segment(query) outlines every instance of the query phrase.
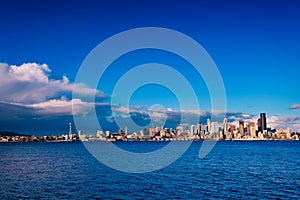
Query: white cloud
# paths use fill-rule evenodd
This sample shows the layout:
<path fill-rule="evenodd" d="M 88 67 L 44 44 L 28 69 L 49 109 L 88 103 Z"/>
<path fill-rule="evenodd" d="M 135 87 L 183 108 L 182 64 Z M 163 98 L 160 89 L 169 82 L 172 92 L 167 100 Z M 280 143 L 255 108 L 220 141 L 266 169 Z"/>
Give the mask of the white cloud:
<path fill-rule="evenodd" d="M 166 109 L 168 112 L 172 112 L 174 110 L 172 108 L 168 108 Z"/>
<path fill-rule="evenodd" d="M 67 96 L 71 97 L 74 85 L 75 87 L 76 85 L 78 94 L 82 96 L 93 94 L 101 98 L 105 98 L 108 96 L 98 90 L 90 88 L 82 84 L 74 84 L 69 81 L 68 77 L 64 76 L 60 79 L 51 79 L 51 70 L 46 64 L 26 63 L 19 66 L 15 65 L 9 65 L 4 63 L 0 63 L 0 102 L 4 103 L 8 106 L 17 106 L 21 109 L 22 108 L 31 109 L 31 113 L 35 115 L 47 115 L 51 116 L 64 115 L 69 115 L 73 114 L 78 115 L 80 114 L 87 115 L 93 107 L 95 103 L 85 102 L 79 99 L 68 100 Z M 72 105 L 77 105 L 72 109 Z M 5 110 L 1 111 L 5 113 Z"/>
<path fill-rule="evenodd" d="M 248 114 L 243 114 L 242 116 L 245 118 L 249 118 L 251 116 Z"/>
<path fill-rule="evenodd" d="M 28 63 L 23 64 L 19 66 L 13 65 L 3 64 L 3 62 L 0 66 L 0 101 L 12 102 L 17 103 L 25 103 L 29 104 L 38 103 L 52 99 L 59 98 L 64 95 L 71 95 L 75 85 L 78 89 L 79 95 L 83 95 L 96 94 L 97 97 L 107 97 L 101 91 L 89 88 L 83 84 L 75 84 L 70 82 L 68 78 L 64 76 L 60 79 L 49 79 L 51 70 L 46 64 Z"/>
<path fill-rule="evenodd" d="M 45 64 L 40 65 L 36 63 L 26 63 L 19 66 L 14 65 L 8 66 L 8 77 L 12 78 L 11 79 L 16 81 L 33 82 L 48 83 L 49 81 L 48 77 L 46 73 L 52 72 L 51 71 L 47 65 Z"/>
<path fill-rule="evenodd" d="M 37 109 L 36 114 L 44 115 L 42 114 L 53 115 L 57 114 L 60 115 L 72 115 L 70 114 L 77 115 L 87 115 L 91 110 L 94 106 L 94 103 L 88 102 L 83 102 L 82 100 L 78 99 L 74 99 L 70 100 L 64 98 L 60 99 L 54 99 L 47 101 L 33 104 L 25 105 L 27 107 Z M 74 106 L 75 109 L 72 109 L 73 104 Z"/>
<path fill-rule="evenodd" d="M 287 129 L 285 128 L 290 128 L 291 131 L 300 131 L 300 117 L 286 117 L 272 116 L 267 119 L 267 123 L 268 127 L 275 128 L 277 129 L 282 128 Z"/>
<path fill-rule="evenodd" d="M 129 116 L 130 112 L 136 112 L 136 110 L 129 110 L 127 107 L 123 106 L 112 106 L 112 111 L 116 113 L 120 113 L 124 115 Z"/>

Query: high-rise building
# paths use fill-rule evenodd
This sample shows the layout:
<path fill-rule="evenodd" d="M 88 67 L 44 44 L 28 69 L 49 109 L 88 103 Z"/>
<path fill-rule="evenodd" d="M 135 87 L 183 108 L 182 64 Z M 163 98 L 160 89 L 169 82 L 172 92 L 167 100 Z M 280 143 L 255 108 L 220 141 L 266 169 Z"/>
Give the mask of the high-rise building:
<path fill-rule="evenodd" d="M 255 122 L 249 122 L 248 127 L 248 132 L 249 130 L 248 135 L 249 133 L 251 137 L 255 138 L 256 137 Z"/>
<path fill-rule="evenodd" d="M 239 133 L 242 135 L 244 135 L 244 121 L 239 121 Z"/>
<path fill-rule="evenodd" d="M 200 134 L 200 133 L 203 129 L 203 126 L 201 122 L 199 122 L 197 130 L 197 133 Z"/>
<path fill-rule="evenodd" d="M 212 122 L 211 125 L 211 133 L 215 133 L 213 134 L 218 133 L 219 127 L 217 122 Z"/>
<path fill-rule="evenodd" d="M 207 132 L 209 132 L 210 134 L 211 130 L 211 126 L 210 119 L 207 119 Z"/>
<path fill-rule="evenodd" d="M 286 137 L 287 139 L 291 139 L 290 127 L 289 129 L 289 126 L 286 132 L 288 133 L 286 133 Z"/>
<path fill-rule="evenodd" d="M 266 117 L 266 113 L 260 113 L 261 125 L 261 127 L 262 131 L 267 130 L 267 124 Z"/>
<path fill-rule="evenodd" d="M 260 118 L 257 120 L 258 132 L 262 132 L 261 125 L 262 127 L 261 120 Z"/>
<path fill-rule="evenodd" d="M 228 119 L 226 118 L 224 118 L 223 123 L 223 134 L 226 135 L 227 135 L 228 129 Z"/>
<path fill-rule="evenodd" d="M 191 136 L 194 136 L 195 132 L 194 134 L 195 125 L 191 125 L 191 131 L 190 129 Z"/>

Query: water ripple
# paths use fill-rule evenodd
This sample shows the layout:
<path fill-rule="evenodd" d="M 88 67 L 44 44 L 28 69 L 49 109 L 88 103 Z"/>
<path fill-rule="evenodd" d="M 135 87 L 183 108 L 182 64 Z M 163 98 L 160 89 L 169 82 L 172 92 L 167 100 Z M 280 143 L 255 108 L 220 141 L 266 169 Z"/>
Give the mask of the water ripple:
<path fill-rule="evenodd" d="M 142 174 L 129 174 L 113 170 L 100 163 L 88 153 L 81 143 L 18 143 L 0 144 L 0 199 L 14 199 L 18 198 L 33 199 L 156 199 L 218 199 L 222 198 L 237 199 L 245 198 L 250 199 L 300 199 L 300 141 L 266 141 L 264 142 L 219 142 L 208 156 L 202 159 L 198 158 L 201 142 L 194 142 L 188 151 L 178 160 L 164 169 L 150 173 Z M 117 143 L 122 148 L 136 152 L 143 151 L 150 151 L 160 148 L 165 144 L 161 142 Z"/>

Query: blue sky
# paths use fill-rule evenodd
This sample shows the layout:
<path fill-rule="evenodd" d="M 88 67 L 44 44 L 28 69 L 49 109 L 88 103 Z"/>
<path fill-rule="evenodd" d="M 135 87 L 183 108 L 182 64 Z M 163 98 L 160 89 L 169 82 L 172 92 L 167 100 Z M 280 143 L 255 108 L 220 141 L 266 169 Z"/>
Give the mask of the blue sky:
<path fill-rule="evenodd" d="M 149 26 L 169 28 L 186 34 L 201 44 L 210 55 L 216 64 L 223 79 L 226 91 L 228 116 L 238 116 L 231 121 L 241 119 L 242 112 L 256 119 L 260 112 L 266 112 L 274 126 L 287 126 L 298 127 L 300 110 L 299 76 L 300 72 L 300 26 L 300 4 L 296 1 L 139 1 L 50 1 L 15 1 L 1 1 L 0 24 L 0 61 L 2 70 L 0 76 L 6 77 L 12 66 L 20 67 L 25 63 L 37 63 L 24 68 L 23 80 L 19 77 L 18 81 L 0 79 L 2 90 L 0 100 L 1 104 L 0 129 L 33 132 L 47 133 L 58 131 L 63 132 L 66 124 L 73 118 L 68 112 L 42 112 L 38 110 L 41 106 L 52 105 L 49 101 L 58 100 L 64 102 L 71 102 L 71 88 L 80 65 L 91 50 L 104 40 L 113 35 L 129 29 Z M 103 104 L 107 103 L 115 83 L 123 72 L 136 65 L 154 61 L 163 63 L 178 69 L 189 78 L 195 88 L 203 110 L 210 110 L 209 95 L 203 81 L 200 76 L 194 75 L 188 64 L 179 58 L 166 52 L 154 51 L 143 51 L 132 53 L 118 59 L 106 73 L 104 86 L 98 88 L 99 98 Z M 167 89 L 156 86 L 140 88 L 134 95 L 131 102 L 132 106 L 149 106 L 158 103 L 175 110 L 178 109 L 178 102 Z M 30 69 L 35 69 L 41 73 L 40 79 L 45 75 L 49 78 L 46 90 L 53 91 L 48 93 L 40 90 L 42 81 L 34 82 L 32 76 L 26 76 Z M 137 112 L 136 121 L 142 121 L 141 113 Z M 108 121 L 104 127 L 110 128 L 114 126 Z M 26 90 L 34 92 L 25 98 Z M 39 106 L 34 111 L 30 110 L 34 104 Z M 48 67 L 40 70 L 43 63 Z M 55 129 L 48 123 L 57 125 Z M 110 117 L 102 116 L 104 121 Z M 22 85 L 22 80 L 29 84 Z M 148 95 L 154 93 L 161 95 Z"/>

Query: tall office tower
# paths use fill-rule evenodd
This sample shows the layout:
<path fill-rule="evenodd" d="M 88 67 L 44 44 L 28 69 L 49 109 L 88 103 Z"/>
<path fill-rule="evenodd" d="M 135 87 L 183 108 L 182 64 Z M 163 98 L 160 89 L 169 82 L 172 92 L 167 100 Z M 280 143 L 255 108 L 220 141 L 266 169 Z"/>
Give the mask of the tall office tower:
<path fill-rule="evenodd" d="M 261 127 L 262 131 L 267 130 L 267 124 L 266 117 L 266 113 L 260 113 L 261 125 Z"/>
<path fill-rule="evenodd" d="M 200 133 L 203 129 L 203 126 L 201 122 L 199 122 L 198 127 L 197 131 L 198 129 L 197 133 L 200 134 Z"/>
<path fill-rule="evenodd" d="M 210 134 L 211 130 L 211 126 L 210 119 L 207 119 L 207 132 L 209 132 Z"/>
<path fill-rule="evenodd" d="M 201 131 L 198 131 L 198 127 L 196 126 L 194 126 L 194 131 L 193 131 L 195 136 L 196 135 Z"/>
<path fill-rule="evenodd" d="M 128 129 L 126 125 L 125 129 L 125 133 L 127 136 L 128 132 Z"/>
<path fill-rule="evenodd" d="M 191 136 L 194 136 L 195 133 L 194 132 L 195 125 L 191 125 L 191 131 L 190 129 Z"/>
<path fill-rule="evenodd" d="M 255 138 L 256 137 L 255 122 L 249 122 L 248 127 L 249 133 L 251 137 Z"/>
<path fill-rule="evenodd" d="M 289 126 L 286 132 L 288 132 L 286 134 L 286 138 L 289 139 L 291 138 L 291 134 Z"/>
<path fill-rule="evenodd" d="M 218 123 L 216 122 L 212 122 L 211 125 L 211 132 L 214 133 L 218 133 L 219 127 L 218 128 Z"/>
<path fill-rule="evenodd" d="M 224 139 L 224 135 L 223 130 L 220 130 L 219 135 L 219 139 L 222 140 Z"/>
<path fill-rule="evenodd" d="M 261 120 L 260 118 L 257 120 L 258 132 L 262 132 L 261 125 L 262 127 Z"/>
<path fill-rule="evenodd" d="M 223 137 L 227 135 L 228 131 L 228 119 L 226 118 L 224 118 L 223 123 Z"/>
<path fill-rule="evenodd" d="M 224 138 L 229 136 L 227 136 L 228 132 L 228 119 L 226 118 L 224 118 L 223 122 L 223 126 L 222 135 L 220 132 L 220 139 L 224 139 Z"/>
<path fill-rule="evenodd" d="M 244 135 L 244 121 L 239 121 L 239 133 L 242 135 Z"/>

